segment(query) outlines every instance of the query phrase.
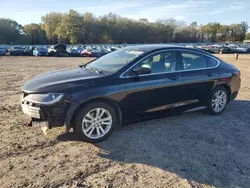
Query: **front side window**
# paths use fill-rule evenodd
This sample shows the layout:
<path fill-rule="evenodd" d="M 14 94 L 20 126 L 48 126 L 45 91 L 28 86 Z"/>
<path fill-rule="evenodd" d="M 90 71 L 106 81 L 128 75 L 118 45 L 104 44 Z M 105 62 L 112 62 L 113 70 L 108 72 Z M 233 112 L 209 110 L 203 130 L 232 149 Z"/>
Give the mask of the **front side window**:
<path fill-rule="evenodd" d="M 159 73 L 163 73 L 172 72 L 176 70 L 176 53 L 173 51 L 169 51 L 171 52 L 163 52 L 152 55 L 142 61 L 136 65 L 133 69 L 141 67 L 151 68 L 151 74 Z"/>
<path fill-rule="evenodd" d="M 181 52 L 182 59 L 183 65 L 183 70 L 187 70 L 200 69 L 209 67 L 207 65 L 206 58 L 202 55 L 196 53 L 190 52 Z"/>
<path fill-rule="evenodd" d="M 116 72 L 125 66 L 133 60 L 145 52 L 142 51 L 129 49 L 124 49 L 118 50 L 106 55 L 99 58 L 93 61 L 85 66 L 88 70 L 88 68 L 92 69 L 91 68 L 97 69 L 108 73 L 114 73 Z"/>

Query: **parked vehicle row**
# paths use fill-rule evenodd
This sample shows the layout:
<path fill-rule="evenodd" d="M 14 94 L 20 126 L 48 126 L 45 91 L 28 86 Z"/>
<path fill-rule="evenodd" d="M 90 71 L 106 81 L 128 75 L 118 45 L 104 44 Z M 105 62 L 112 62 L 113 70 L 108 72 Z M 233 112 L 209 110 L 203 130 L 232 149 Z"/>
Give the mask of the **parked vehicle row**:
<path fill-rule="evenodd" d="M 222 45 L 216 44 L 212 45 L 193 46 L 193 48 L 199 48 L 207 52 L 212 53 L 216 53 L 220 54 L 227 53 L 250 53 L 250 46 L 248 45 L 246 45 L 242 46 L 244 45 L 228 44 L 229 45 L 225 44 Z M 189 46 L 191 45 L 187 46 L 185 47 L 191 47 Z"/>
<path fill-rule="evenodd" d="M 27 47 L 19 46 L 14 46 L 8 49 L 0 46 L 0 55 L 21 56 L 46 56 L 67 57 L 100 57 L 109 53 L 125 47 L 124 45 L 118 46 L 110 46 L 112 47 L 101 45 L 76 45 L 68 46 L 61 44 L 53 46 L 25 46 Z M 250 53 L 250 45 L 244 44 L 223 44 L 217 43 L 219 44 L 213 44 L 209 45 L 205 44 L 200 45 L 196 44 L 191 44 L 187 45 L 181 44 L 179 45 L 188 48 L 197 48 L 205 51 L 211 53 L 221 53 L 219 54 L 228 53 Z"/>
<path fill-rule="evenodd" d="M 116 49 L 111 47 L 111 48 L 106 47 L 102 46 L 92 46 L 94 47 L 86 46 L 88 47 L 82 46 L 69 46 L 67 50 L 71 55 L 72 56 L 76 56 L 81 57 L 79 56 L 86 57 L 100 57 L 109 53 L 116 50 Z M 118 47 L 117 49 L 119 49 Z"/>
<path fill-rule="evenodd" d="M 96 46 L 87 46 L 83 45 L 73 46 L 68 46 L 61 44 L 53 46 L 35 46 L 37 47 L 31 46 L 26 47 L 20 46 L 14 46 L 8 49 L 3 47 L 0 47 L 0 55 L 21 56 L 49 56 L 66 57 L 70 56 L 75 57 L 100 57 L 118 49 L 122 48 L 120 47 L 116 47 Z"/>

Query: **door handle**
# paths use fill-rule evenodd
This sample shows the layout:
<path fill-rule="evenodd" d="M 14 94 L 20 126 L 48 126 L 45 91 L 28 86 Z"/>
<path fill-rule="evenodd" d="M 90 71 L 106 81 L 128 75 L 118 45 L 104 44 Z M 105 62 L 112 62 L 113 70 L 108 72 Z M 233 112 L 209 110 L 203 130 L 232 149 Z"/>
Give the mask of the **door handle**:
<path fill-rule="evenodd" d="M 216 74 L 214 73 L 208 73 L 205 75 L 210 76 L 214 76 Z"/>
<path fill-rule="evenodd" d="M 172 80 L 177 80 L 181 77 L 177 76 L 170 76 L 172 77 L 167 77 L 167 79 Z"/>

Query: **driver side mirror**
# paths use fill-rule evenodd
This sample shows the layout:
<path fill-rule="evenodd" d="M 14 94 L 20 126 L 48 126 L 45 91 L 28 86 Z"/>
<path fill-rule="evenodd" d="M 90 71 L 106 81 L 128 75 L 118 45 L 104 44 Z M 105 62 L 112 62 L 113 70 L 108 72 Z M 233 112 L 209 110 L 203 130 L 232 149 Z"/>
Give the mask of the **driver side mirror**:
<path fill-rule="evenodd" d="M 137 75 L 151 74 L 149 73 L 151 73 L 151 69 L 147 67 L 139 67 L 134 69 L 133 68 L 133 73 Z"/>

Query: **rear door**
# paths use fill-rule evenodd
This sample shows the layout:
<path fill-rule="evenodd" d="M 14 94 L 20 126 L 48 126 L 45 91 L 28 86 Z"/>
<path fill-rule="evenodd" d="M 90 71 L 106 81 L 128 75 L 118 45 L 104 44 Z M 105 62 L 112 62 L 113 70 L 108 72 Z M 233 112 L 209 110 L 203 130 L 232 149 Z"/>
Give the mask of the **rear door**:
<path fill-rule="evenodd" d="M 181 62 L 180 69 L 181 73 L 180 77 L 182 84 L 180 88 L 180 89 L 183 94 L 183 100 L 186 101 L 196 101 L 200 103 L 205 104 L 217 79 L 218 79 L 218 72 L 217 68 L 216 68 L 219 63 L 216 59 L 207 56 L 202 54 L 202 53 L 186 50 L 181 50 L 179 54 L 180 56 Z"/>

